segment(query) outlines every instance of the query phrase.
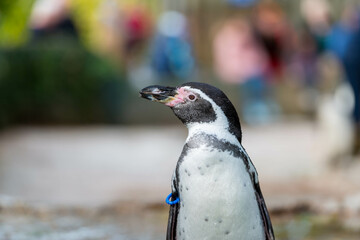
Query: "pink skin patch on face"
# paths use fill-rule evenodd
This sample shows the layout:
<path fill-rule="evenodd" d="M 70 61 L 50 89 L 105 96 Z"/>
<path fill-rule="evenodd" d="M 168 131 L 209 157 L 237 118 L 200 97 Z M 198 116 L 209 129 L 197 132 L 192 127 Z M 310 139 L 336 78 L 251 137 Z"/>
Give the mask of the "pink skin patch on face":
<path fill-rule="evenodd" d="M 174 96 L 174 100 L 171 101 L 166 103 L 165 105 L 170 106 L 168 107 L 173 107 L 178 104 L 181 103 L 185 102 L 186 99 L 189 94 L 189 92 L 187 92 L 184 88 L 180 88 L 178 89 L 177 90 L 178 94 Z"/>

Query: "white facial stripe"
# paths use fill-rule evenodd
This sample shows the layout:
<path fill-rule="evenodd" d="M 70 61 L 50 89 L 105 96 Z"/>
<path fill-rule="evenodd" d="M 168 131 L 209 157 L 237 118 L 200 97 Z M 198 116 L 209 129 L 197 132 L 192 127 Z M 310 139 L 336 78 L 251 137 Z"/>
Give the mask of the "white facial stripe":
<path fill-rule="evenodd" d="M 226 116 L 225 115 L 221 108 L 209 97 L 203 92 L 201 90 L 192 88 L 187 86 L 181 88 L 194 92 L 195 93 L 196 93 L 202 98 L 206 100 L 211 103 L 212 106 L 216 115 L 216 119 L 214 122 L 206 123 L 191 123 L 187 124 L 187 126 L 189 130 L 189 136 L 188 138 L 194 134 L 200 132 L 204 132 L 208 134 L 213 134 L 217 136 L 217 138 L 222 139 L 226 139 L 230 141 L 230 142 L 234 144 L 239 145 L 238 141 L 234 135 L 230 133 L 229 132 L 229 123 Z"/>

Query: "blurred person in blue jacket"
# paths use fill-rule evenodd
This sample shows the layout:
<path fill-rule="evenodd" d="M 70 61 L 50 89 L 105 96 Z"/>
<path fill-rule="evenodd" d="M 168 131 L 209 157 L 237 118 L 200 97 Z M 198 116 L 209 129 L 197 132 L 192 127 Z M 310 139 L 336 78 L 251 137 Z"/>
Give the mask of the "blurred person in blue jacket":
<path fill-rule="evenodd" d="M 356 126 L 356 135 L 354 149 L 354 154 L 360 154 L 360 30 L 359 25 L 356 30 L 349 40 L 349 43 L 344 55 L 344 68 L 346 76 L 352 88 L 354 94 L 354 98 L 355 102 L 353 115 Z"/>
<path fill-rule="evenodd" d="M 353 117 L 355 124 L 355 129 L 356 129 L 353 153 L 357 155 L 360 151 L 360 17 L 359 10 L 350 5 L 345 7 L 341 20 L 333 26 L 327 38 L 327 48 L 334 53 L 342 65 L 344 70 L 345 76 L 351 87 L 354 95 L 354 104 Z"/>
<path fill-rule="evenodd" d="M 152 45 L 152 50 L 150 54 L 151 58 L 151 66 L 159 76 L 171 76 L 180 79 L 184 79 L 190 77 L 194 69 L 194 58 L 193 58 L 191 45 L 189 39 L 187 28 L 187 21 L 184 15 L 175 11 L 168 11 L 163 13 L 159 19 L 155 38 Z"/>

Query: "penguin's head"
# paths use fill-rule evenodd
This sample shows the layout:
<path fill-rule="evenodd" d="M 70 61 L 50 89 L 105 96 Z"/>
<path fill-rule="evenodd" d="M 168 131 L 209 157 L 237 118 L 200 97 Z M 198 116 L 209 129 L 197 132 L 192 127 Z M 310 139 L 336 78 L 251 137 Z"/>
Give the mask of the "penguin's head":
<path fill-rule="evenodd" d="M 208 84 L 195 82 L 189 82 L 176 87 L 173 87 L 154 85 L 143 88 L 140 92 L 141 97 L 153 101 L 165 104 L 171 108 L 176 116 L 186 125 L 189 127 L 195 124 L 213 124 L 225 126 L 241 143 L 241 129 L 237 113 L 233 105 L 224 93 L 219 89 Z"/>

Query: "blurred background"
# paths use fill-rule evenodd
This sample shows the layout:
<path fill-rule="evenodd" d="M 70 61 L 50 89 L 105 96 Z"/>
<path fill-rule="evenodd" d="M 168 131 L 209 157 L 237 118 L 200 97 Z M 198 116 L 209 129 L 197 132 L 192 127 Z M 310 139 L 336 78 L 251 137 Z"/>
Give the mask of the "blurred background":
<path fill-rule="evenodd" d="M 299 240 L 342 239 L 359 239 L 360 231 L 360 3 L 356 1 L 318 0 L 182 0 L 0 0 L 0 239 L 19 240 L 47 239 L 54 240 L 82 240 L 165 239 L 168 206 L 163 201 L 170 191 L 170 179 L 187 134 L 186 129 L 167 108 L 139 98 L 138 91 L 145 86 L 156 84 L 173 86 L 191 81 L 206 82 L 221 88 L 236 106 L 243 127 L 243 144 L 258 170 L 262 189 L 270 211 L 277 239 Z"/>

